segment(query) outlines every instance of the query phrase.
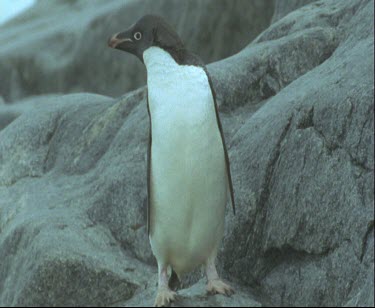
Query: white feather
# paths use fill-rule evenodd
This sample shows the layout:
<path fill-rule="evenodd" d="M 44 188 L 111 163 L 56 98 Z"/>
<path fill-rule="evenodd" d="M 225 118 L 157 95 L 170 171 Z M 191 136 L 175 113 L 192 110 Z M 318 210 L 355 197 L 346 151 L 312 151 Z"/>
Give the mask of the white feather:
<path fill-rule="evenodd" d="M 151 231 L 150 240 L 153 252 L 159 263 L 172 266 L 179 275 L 205 262 L 211 255 L 215 254 L 223 234 L 225 205 L 227 198 L 227 179 L 223 146 L 216 118 L 213 99 L 207 76 L 202 67 L 177 64 L 169 53 L 157 47 L 151 47 L 145 51 L 143 56 L 147 71 L 148 95 L 152 126 L 151 179 Z"/>

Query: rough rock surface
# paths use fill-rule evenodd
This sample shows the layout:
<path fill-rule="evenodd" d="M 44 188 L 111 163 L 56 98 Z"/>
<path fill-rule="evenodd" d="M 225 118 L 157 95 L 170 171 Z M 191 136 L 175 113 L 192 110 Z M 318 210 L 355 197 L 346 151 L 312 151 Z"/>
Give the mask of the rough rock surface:
<path fill-rule="evenodd" d="M 169 0 L 104 0 L 57 1 L 40 0 L 34 8 L 2 27 L 0 33 L 0 70 L 6 78 L 0 82 L 0 93 L 7 102 L 18 100 L 26 96 L 57 92 L 92 92 L 107 95 L 120 95 L 145 84 L 145 68 L 134 56 L 126 56 L 121 52 L 107 48 L 107 40 L 111 35 L 128 27 L 144 14 L 151 13 L 164 16 L 177 30 L 189 48 L 200 55 L 207 63 L 221 59 L 239 51 L 269 25 L 273 12 L 273 0 L 256 0 L 252 1 L 242 0 L 231 1 L 225 0 L 193 0 L 189 1 Z"/>
<path fill-rule="evenodd" d="M 274 6 L 275 4 L 275 10 L 272 19 L 272 23 L 276 22 L 285 16 L 289 13 L 294 11 L 299 8 L 318 0 L 289 0 L 287 1 L 275 1 Z"/>
<path fill-rule="evenodd" d="M 227 280 L 231 281 L 238 292 L 232 298 L 204 296 L 204 280 L 180 291 L 181 298 L 175 306 L 257 306 L 262 305 L 285 306 L 374 306 L 374 61 L 373 2 L 368 0 L 336 1 L 315 1 L 288 14 L 274 23 L 239 53 L 209 65 L 221 108 L 221 115 L 229 149 L 238 214 L 233 216 L 228 206 L 225 236 L 218 260 L 219 270 Z M 148 124 L 144 87 L 115 99 L 104 96 L 86 93 L 32 97 L 11 105 L 0 105 L 0 305 L 52 305 L 148 306 L 152 304 L 156 282 L 156 270 L 147 239 L 145 224 L 145 159 Z"/>

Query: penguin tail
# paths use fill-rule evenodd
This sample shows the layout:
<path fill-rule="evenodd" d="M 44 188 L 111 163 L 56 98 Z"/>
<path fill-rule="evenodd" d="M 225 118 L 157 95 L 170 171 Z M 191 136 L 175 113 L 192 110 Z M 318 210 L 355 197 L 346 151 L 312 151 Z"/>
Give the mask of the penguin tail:
<path fill-rule="evenodd" d="M 180 289 L 181 285 L 180 279 L 179 278 L 176 272 L 175 272 L 172 267 L 172 272 L 170 277 L 168 283 L 169 288 L 173 291 Z"/>

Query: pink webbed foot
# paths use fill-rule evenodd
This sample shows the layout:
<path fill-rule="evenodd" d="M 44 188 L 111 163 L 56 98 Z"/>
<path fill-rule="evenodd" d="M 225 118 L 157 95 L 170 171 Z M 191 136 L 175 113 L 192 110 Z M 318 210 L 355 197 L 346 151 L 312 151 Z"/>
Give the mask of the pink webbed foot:
<path fill-rule="evenodd" d="M 176 299 L 177 294 L 169 289 L 165 288 L 158 290 L 154 305 L 154 307 L 165 307 L 167 306 Z"/>
<path fill-rule="evenodd" d="M 223 281 L 219 279 L 215 279 L 215 280 L 209 280 L 206 289 L 207 293 L 211 295 L 218 294 L 222 294 L 228 296 L 230 296 L 235 293 L 234 289 L 227 284 L 223 282 Z"/>

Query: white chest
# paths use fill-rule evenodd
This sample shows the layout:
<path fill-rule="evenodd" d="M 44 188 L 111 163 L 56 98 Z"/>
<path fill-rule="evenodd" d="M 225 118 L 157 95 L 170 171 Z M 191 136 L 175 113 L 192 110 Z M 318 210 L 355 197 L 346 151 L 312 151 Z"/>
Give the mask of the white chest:
<path fill-rule="evenodd" d="M 147 68 L 147 75 L 149 106 L 153 124 L 153 132 L 158 133 L 158 128 L 168 129 L 177 128 L 182 126 L 189 128 L 199 127 L 202 123 L 214 120 L 216 123 L 213 99 L 207 76 L 202 67 L 182 65 L 178 65 L 168 53 L 157 47 L 152 47 L 144 52 L 144 61 Z M 161 123 L 164 127 L 159 127 Z"/>
<path fill-rule="evenodd" d="M 151 245 L 158 262 L 171 264 L 177 272 L 183 272 L 203 262 L 215 250 L 221 237 L 223 229 L 227 182 L 223 146 L 217 122 L 214 103 L 207 76 L 202 67 L 178 65 L 170 55 L 158 47 L 152 47 L 144 52 L 144 61 L 147 68 L 148 95 L 151 118 L 152 137 L 151 162 Z"/>

